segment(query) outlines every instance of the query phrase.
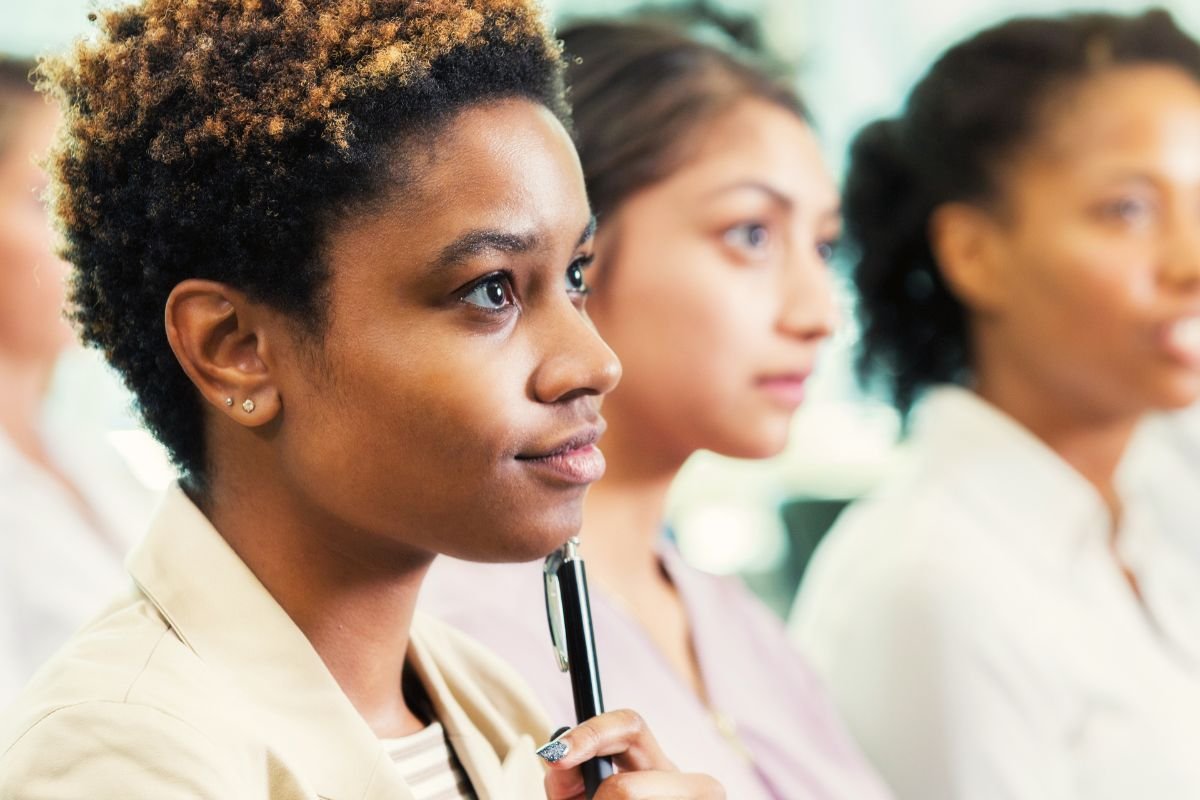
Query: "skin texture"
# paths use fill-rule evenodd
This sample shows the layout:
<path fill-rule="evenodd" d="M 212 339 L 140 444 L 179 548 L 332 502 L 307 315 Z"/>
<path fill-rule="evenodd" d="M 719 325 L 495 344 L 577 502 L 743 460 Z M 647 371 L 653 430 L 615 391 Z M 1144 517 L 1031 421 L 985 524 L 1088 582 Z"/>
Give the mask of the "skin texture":
<path fill-rule="evenodd" d="M 672 175 L 630 197 L 599 227 L 595 284 L 589 307 L 598 328 L 621 357 L 626 372 L 621 385 L 604 403 L 610 426 L 605 445 L 610 469 L 585 500 L 585 539 L 590 575 L 634 613 L 677 672 L 703 698 L 704 692 L 691 644 L 690 625 L 674 588 L 659 567 L 655 546 L 661 528 L 667 489 L 686 459 L 699 448 L 737 457 L 763 458 L 778 453 L 786 444 L 790 420 L 801 399 L 799 392 L 784 396 L 764 386 L 763 379 L 787 374 L 799 379 L 813 371 L 819 346 L 836 323 L 826 258 L 839 233 L 838 196 L 811 129 L 793 113 L 760 100 L 745 100 L 699 132 L 694 156 Z"/>
<path fill-rule="evenodd" d="M 1007 163 L 1001 174 L 1002 198 L 996 209 L 948 208 L 936 224 L 939 259 L 949 280 L 970 311 L 976 385 L 980 394 L 1025 424 L 1091 480 L 1119 514 L 1112 478 L 1135 424 L 1147 412 L 1184 407 L 1200 398 L 1200 363 L 1184 357 L 1169 342 L 1170 324 L 1200 314 L 1200 84 L 1180 70 L 1159 65 L 1109 69 L 1054 99 L 1039 135 Z"/>
<path fill-rule="evenodd" d="M 400 680 L 419 583 L 437 552 L 479 560 L 526 559 L 544 555 L 577 531 L 585 486 L 520 458 L 543 453 L 582 431 L 600 432 L 599 401 L 619 380 L 620 366 L 583 312 L 579 267 L 589 254 L 591 219 L 576 154 L 563 127 L 546 108 L 523 99 L 468 107 L 417 149 L 426 148 L 413 185 L 328 232 L 326 250 L 332 276 L 328 291 L 329 326 L 315 339 L 288 318 L 220 284 L 192 279 L 177 286 L 167 304 L 166 323 L 172 349 L 208 404 L 207 435 L 212 464 L 210 492 L 197 500 L 216 527 L 308 637 L 356 708 L 380 736 L 401 736 L 424 726 L 405 703 Z M 606 743 L 620 751 L 658 752 L 647 730 L 611 714 L 595 723 Z M 676 775 L 661 756 L 636 764 L 658 775 L 673 795 L 697 797 L 694 777 Z M 256 404 L 249 414 L 240 406 L 247 397 Z"/>

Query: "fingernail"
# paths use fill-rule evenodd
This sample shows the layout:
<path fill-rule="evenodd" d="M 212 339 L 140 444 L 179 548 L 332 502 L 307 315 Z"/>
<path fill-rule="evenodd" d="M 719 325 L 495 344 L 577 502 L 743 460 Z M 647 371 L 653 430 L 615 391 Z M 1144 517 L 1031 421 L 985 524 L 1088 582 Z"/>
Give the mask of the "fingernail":
<path fill-rule="evenodd" d="M 547 762 L 552 763 L 559 761 L 566 755 L 569 749 L 569 744 L 565 741 L 556 739 L 546 744 L 536 751 L 537 755 Z"/>

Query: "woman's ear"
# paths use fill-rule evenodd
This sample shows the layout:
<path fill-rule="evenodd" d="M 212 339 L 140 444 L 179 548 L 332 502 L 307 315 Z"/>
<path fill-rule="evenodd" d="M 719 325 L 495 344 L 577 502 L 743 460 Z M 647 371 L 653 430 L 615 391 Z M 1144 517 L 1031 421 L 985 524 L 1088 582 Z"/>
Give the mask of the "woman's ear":
<path fill-rule="evenodd" d="M 207 402 L 237 422 L 248 427 L 257 427 L 273 420 L 281 411 L 281 398 L 271 372 L 270 344 L 264 324 L 268 316 L 260 305 L 251 303 L 244 294 L 224 284 L 206 280 L 188 279 L 175 286 L 168 298 L 165 310 L 165 326 L 169 343 L 182 368 Z"/>
<path fill-rule="evenodd" d="M 940 205 L 931 215 L 928 228 L 930 247 L 939 270 L 953 294 L 971 311 L 983 314 L 998 312 L 1004 308 L 1007 298 L 1007 277 L 1004 270 L 1004 259 L 1000 257 L 1001 241 L 1001 229 L 992 215 L 984 209 L 969 203 L 956 202 Z"/>

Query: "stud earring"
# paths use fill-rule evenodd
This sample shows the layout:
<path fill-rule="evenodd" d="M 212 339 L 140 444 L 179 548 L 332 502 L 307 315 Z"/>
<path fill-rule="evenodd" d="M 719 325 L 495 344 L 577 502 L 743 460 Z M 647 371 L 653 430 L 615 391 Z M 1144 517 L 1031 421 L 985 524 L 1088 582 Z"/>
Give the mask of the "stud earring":
<path fill-rule="evenodd" d="M 256 405 L 252 399 L 247 398 L 242 404 L 242 408 L 247 414 L 252 413 L 255 409 Z"/>
<path fill-rule="evenodd" d="M 228 407 L 232 407 L 234 403 L 234 401 L 232 397 L 226 397 L 224 402 L 227 408 Z"/>

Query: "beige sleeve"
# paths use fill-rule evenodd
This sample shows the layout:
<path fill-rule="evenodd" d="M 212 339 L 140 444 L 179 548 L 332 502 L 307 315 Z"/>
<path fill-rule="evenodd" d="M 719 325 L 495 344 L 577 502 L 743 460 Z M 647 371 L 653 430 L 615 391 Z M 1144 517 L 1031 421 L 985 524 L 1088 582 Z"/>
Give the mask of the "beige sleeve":
<path fill-rule="evenodd" d="M 68 798 L 103 800 L 224 800 L 244 796 L 228 773 L 228 756 L 197 729 L 155 707 L 119 702 L 89 702 L 53 711 L 30 728 L 0 756 L 0 800 L 64 800 Z"/>

